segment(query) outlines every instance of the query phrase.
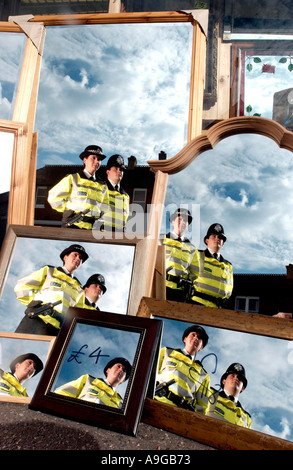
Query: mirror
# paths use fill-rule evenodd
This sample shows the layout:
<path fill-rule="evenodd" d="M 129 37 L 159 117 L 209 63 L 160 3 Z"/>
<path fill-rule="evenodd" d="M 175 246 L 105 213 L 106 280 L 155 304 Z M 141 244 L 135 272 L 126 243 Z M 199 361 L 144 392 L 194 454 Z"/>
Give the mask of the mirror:
<path fill-rule="evenodd" d="M 146 282 L 143 274 L 139 275 L 141 259 L 144 259 L 145 240 L 119 240 L 109 243 L 97 242 L 90 233 L 83 233 L 81 238 L 77 237 L 76 231 L 72 230 L 66 231 L 65 238 L 59 237 L 60 229 L 47 229 L 32 227 L 11 226 L 5 239 L 3 249 L 1 253 L 0 274 L 1 297 L 0 306 L 1 330 L 13 333 L 24 316 L 26 299 L 23 299 L 24 304 L 18 300 L 14 291 L 17 281 L 31 274 L 45 266 L 62 266 L 60 255 L 64 249 L 74 244 L 79 244 L 84 248 L 89 257 L 78 269 L 74 274 L 80 282 L 83 288 L 92 274 L 103 274 L 107 290 L 97 302 L 98 309 L 105 311 L 111 311 L 115 308 L 117 314 L 123 315 L 127 314 L 134 315 L 137 310 L 139 301 L 145 290 Z M 29 282 L 37 283 L 37 278 Z M 116 266 L 120 266 L 119 271 Z"/>
<path fill-rule="evenodd" d="M 270 139 L 264 136 L 252 134 L 238 134 L 224 139 L 216 145 L 214 149 L 202 153 L 187 167 L 178 173 L 169 176 L 166 198 L 166 207 L 170 204 L 177 207 L 185 204 L 192 212 L 194 203 L 200 206 L 200 215 L 197 206 L 192 223 L 189 229 L 188 236 L 197 248 L 204 249 L 203 239 L 209 226 L 216 221 L 223 225 L 227 240 L 220 253 L 233 264 L 234 273 L 286 273 L 285 266 L 292 262 L 292 252 L 293 246 L 291 234 L 293 227 L 293 223 L 289 215 L 292 211 L 292 152 L 281 148 Z"/>
<path fill-rule="evenodd" d="M 38 142 L 38 168 L 48 165 L 57 165 L 80 164 L 78 156 L 88 144 L 100 145 L 107 157 L 119 153 L 126 159 L 133 154 L 142 165 L 150 158 L 157 158 L 161 150 L 169 154 L 179 151 L 186 142 L 193 26 L 189 23 L 119 24 L 79 25 L 63 27 L 47 27 L 41 71 L 36 118 L 36 129 L 39 135 Z"/>
<path fill-rule="evenodd" d="M 223 420 L 210 417 L 152 399 L 146 399 L 143 421 L 220 449 L 255 450 L 291 449 L 293 445 L 290 415 L 290 401 L 292 356 L 292 335 L 291 320 L 276 318 L 270 318 L 264 315 L 250 314 L 223 309 L 220 314 L 213 308 L 191 305 L 179 302 L 163 301 L 147 298 L 142 298 L 138 316 L 149 318 L 159 318 L 164 320 L 162 346 L 175 347 L 182 347 L 182 333 L 189 324 L 201 325 L 210 336 L 205 348 L 197 354 L 196 359 L 202 360 L 205 368 L 210 375 L 211 385 L 218 389 L 222 375 L 233 362 L 239 362 L 244 366 L 248 382 L 247 387 L 240 395 L 241 404 L 251 414 L 253 427 L 249 429 Z"/>
<path fill-rule="evenodd" d="M 16 95 L 19 77 L 26 38 L 25 35 L 16 33 L 10 33 L 0 32 L 0 86 L 1 90 L 0 99 L 0 119 L 11 120 L 13 114 L 15 97 Z"/>
<path fill-rule="evenodd" d="M 161 335 L 162 322 L 130 316 L 123 316 L 112 313 L 99 312 L 98 316 L 87 310 L 74 308 L 69 310 L 67 317 L 56 340 L 45 371 L 30 405 L 32 409 L 51 413 L 71 419 L 133 435 L 136 433 L 149 381 Z"/>
<path fill-rule="evenodd" d="M 27 335 L 0 333 L 0 373 L 3 380 L 3 372 L 6 373 L 11 374 L 15 372 L 14 365 L 12 370 L 11 366 L 18 357 L 20 362 L 20 363 L 27 359 L 22 355 L 32 354 L 37 356 L 37 359 L 41 361 L 43 367 L 40 371 L 37 366 L 32 377 L 29 371 L 26 377 L 24 373 L 21 382 L 16 383 L 4 375 L 4 379 L 0 386 L 0 401 L 9 401 L 30 403 L 29 402 L 34 393 L 46 362 L 49 353 L 54 343 L 55 338 L 43 337 Z M 13 385 L 10 388 L 9 384 Z"/>

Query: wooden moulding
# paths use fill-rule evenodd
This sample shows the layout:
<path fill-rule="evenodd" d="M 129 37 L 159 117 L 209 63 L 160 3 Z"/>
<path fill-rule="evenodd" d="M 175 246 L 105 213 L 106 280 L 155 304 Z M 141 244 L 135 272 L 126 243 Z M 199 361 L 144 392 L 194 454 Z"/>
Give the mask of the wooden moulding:
<path fill-rule="evenodd" d="M 293 442 L 282 439 L 249 429 L 244 428 L 224 421 L 190 412 L 171 405 L 158 402 L 150 398 L 146 398 L 142 416 L 143 422 L 168 431 L 222 450 L 293 450 Z M 292 320 L 222 309 L 220 314 L 218 309 L 170 301 L 166 301 L 150 298 L 142 298 L 137 315 L 149 318 L 170 319 L 195 323 L 237 331 L 284 339 L 293 340 Z"/>
<path fill-rule="evenodd" d="M 280 124 L 267 118 L 242 116 L 240 117 L 231 118 L 215 123 L 212 127 L 193 139 L 179 152 L 174 156 L 167 160 L 147 161 L 153 171 L 161 171 L 169 174 L 173 174 L 177 173 L 185 168 L 202 153 L 206 151 L 214 148 L 216 144 L 225 138 L 238 134 L 251 133 L 262 135 L 271 139 L 281 148 L 293 151 L 293 133 L 287 130 Z"/>

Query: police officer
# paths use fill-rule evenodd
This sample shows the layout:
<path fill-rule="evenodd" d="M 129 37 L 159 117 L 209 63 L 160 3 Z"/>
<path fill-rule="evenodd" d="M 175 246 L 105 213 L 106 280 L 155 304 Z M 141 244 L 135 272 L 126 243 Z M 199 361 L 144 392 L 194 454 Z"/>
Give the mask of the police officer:
<path fill-rule="evenodd" d="M 19 280 L 14 289 L 17 299 L 23 304 L 27 306 L 24 317 L 17 328 L 15 332 L 23 333 L 42 334 L 54 336 L 58 334 L 68 308 L 75 306 L 81 299 L 85 295 L 80 282 L 74 275 L 75 271 L 89 258 L 83 246 L 76 244 L 72 244 L 60 253 L 60 257 L 63 262 L 63 267 L 56 267 L 48 265 Z M 46 307 L 55 302 L 60 303 L 44 313 L 36 314 L 39 309 Z"/>
<path fill-rule="evenodd" d="M 106 167 L 106 171 L 107 177 L 106 182 L 109 195 L 109 202 L 110 210 L 103 215 L 104 224 L 103 229 L 109 231 L 125 231 L 125 225 L 129 215 L 129 196 L 121 185 L 121 181 L 124 175 L 124 171 L 126 170 L 123 157 L 117 154 L 113 154 L 108 160 Z"/>
<path fill-rule="evenodd" d="M 96 174 L 100 167 L 101 163 L 106 157 L 102 152 L 102 147 L 95 145 L 89 145 L 78 157 L 83 161 L 84 167 L 80 172 L 74 174 L 70 174 L 65 177 L 50 190 L 48 196 L 48 201 L 53 209 L 63 214 L 61 226 L 84 229 L 92 229 L 94 223 L 101 217 L 103 212 L 107 210 L 109 201 L 107 187 Z"/>
<path fill-rule="evenodd" d="M 210 307 L 216 307 L 220 308 L 225 307 L 225 303 L 232 294 L 233 286 L 233 268 L 230 262 L 223 258 L 220 252 L 226 240 L 223 227 L 220 223 L 215 223 L 210 226 L 204 239 L 204 243 L 208 246 L 205 250 L 196 250 L 191 263 L 190 269 L 195 278 L 193 286 L 194 292 L 192 299 L 193 303 L 204 305 Z"/>
<path fill-rule="evenodd" d="M 245 370 L 242 364 L 238 363 L 232 363 L 221 377 L 221 391 L 211 388 L 212 393 L 209 400 L 208 416 L 215 417 L 246 428 L 251 428 L 252 421 L 249 413 L 244 410 L 239 400 L 239 395 L 247 388 L 247 380 Z"/>
<path fill-rule="evenodd" d="M 31 378 L 39 373 L 43 368 L 43 363 L 37 355 L 33 353 L 27 353 L 17 357 L 11 362 L 10 367 L 11 373 L 5 372 L 0 368 L 0 396 L 5 395 L 20 397 L 28 397 L 26 389 L 22 384 Z"/>
<path fill-rule="evenodd" d="M 104 295 L 107 290 L 105 283 L 105 277 L 101 274 L 94 274 L 89 277 L 86 283 L 83 287 L 85 294 L 84 301 L 84 305 L 79 308 L 93 308 L 98 311 L 100 310 L 97 304 L 100 298 Z M 79 305 L 76 306 L 79 307 Z"/>
<path fill-rule="evenodd" d="M 157 377 L 157 384 L 154 398 L 159 401 L 201 413 L 206 415 L 210 390 L 210 379 L 201 362 L 196 359 L 196 354 L 205 347 L 208 342 L 208 336 L 204 328 L 198 325 L 192 325 L 186 328 L 182 335 L 183 349 L 174 349 L 167 347 L 162 348 L 160 352 Z"/>
<path fill-rule="evenodd" d="M 123 357 L 116 357 L 109 361 L 105 367 L 104 370 L 105 379 L 99 378 L 94 378 L 93 376 L 86 374 L 66 384 L 59 387 L 55 390 L 55 393 L 62 395 L 109 406 L 109 407 L 120 408 L 122 404 L 122 398 L 115 389 L 118 386 L 128 380 L 131 370 L 131 365 L 127 359 Z"/>
<path fill-rule="evenodd" d="M 162 243 L 165 247 L 166 273 L 166 296 L 167 300 L 171 300 L 183 302 L 190 301 L 190 290 L 192 286 L 192 278 L 189 267 L 195 252 L 195 247 L 184 234 L 193 220 L 189 210 L 182 208 L 177 208 L 170 217 L 170 221 L 172 226 L 172 231 L 165 235 Z"/>

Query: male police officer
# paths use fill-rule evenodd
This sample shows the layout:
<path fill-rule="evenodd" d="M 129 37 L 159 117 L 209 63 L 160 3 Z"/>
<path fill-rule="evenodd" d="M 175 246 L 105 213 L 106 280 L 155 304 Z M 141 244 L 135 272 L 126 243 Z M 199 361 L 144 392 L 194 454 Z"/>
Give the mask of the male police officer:
<path fill-rule="evenodd" d="M 59 387 L 55 390 L 55 393 L 62 395 L 109 406 L 109 407 L 120 408 L 122 404 L 122 398 L 115 389 L 121 384 L 128 380 L 131 370 L 131 365 L 128 360 L 123 357 L 116 357 L 108 362 L 104 369 L 105 379 L 100 378 L 96 378 L 90 375 L 86 374 L 66 384 Z"/>
<path fill-rule="evenodd" d="M 182 336 L 182 340 L 184 344 L 184 349 L 174 349 L 167 347 L 162 348 L 160 352 L 159 359 L 156 390 L 154 398 L 159 401 L 187 409 L 205 414 L 208 406 L 208 400 L 210 392 L 210 379 L 201 362 L 195 359 L 197 353 L 205 347 L 208 341 L 208 336 L 204 328 L 198 325 L 192 325 L 185 330 Z"/>
<path fill-rule="evenodd" d="M 194 293 L 192 297 L 192 302 L 210 307 L 216 307 L 220 308 L 225 306 L 225 303 L 232 294 L 233 286 L 233 268 L 230 262 L 223 258 L 220 252 L 226 240 L 223 227 L 220 223 L 215 223 L 210 226 L 204 239 L 204 243 L 208 246 L 205 250 L 196 250 L 191 264 L 190 269 L 195 278 L 193 286 L 194 288 Z"/>
<path fill-rule="evenodd" d="M 109 197 L 109 204 L 110 210 L 106 211 L 103 215 L 104 224 L 103 229 L 107 231 L 118 231 L 120 232 L 125 230 L 125 225 L 129 215 L 129 196 L 121 185 L 121 181 L 124 175 L 125 167 L 123 156 L 114 153 L 108 160 L 106 167 L 106 171 L 107 177 L 106 181 Z"/>
<path fill-rule="evenodd" d="M 23 304 L 27 306 L 24 317 L 15 331 L 23 333 L 42 334 L 54 336 L 58 334 L 68 308 L 76 305 L 84 295 L 84 292 L 79 281 L 74 275 L 75 271 L 89 258 L 83 246 L 76 244 L 72 244 L 61 252 L 60 257 L 63 262 L 63 267 L 56 267 L 48 265 L 19 280 L 14 289 L 17 299 Z M 57 305 L 51 306 L 57 302 Z"/>
<path fill-rule="evenodd" d="M 10 365 L 11 373 L 5 372 L 0 368 L 0 396 L 5 395 L 20 397 L 28 397 L 26 389 L 22 384 L 31 378 L 39 373 L 43 368 L 43 363 L 37 355 L 33 353 L 27 353 L 17 357 L 12 361 Z"/>
<path fill-rule="evenodd" d="M 239 395 L 247 388 L 247 380 L 244 367 L 238 363 L 232 363 L 221 377 L 221 391 L 218 391 L 211 387 L 212 394 L 209 399 L 209 406 L 207 415 L 213 417 L 247 428 L 251 428 L 252 419 L 249 413 L 243 409 L 239 401 Z"/>
<path fill-rule="evenodd" d="M 101 311 L 97 304 L 100 298 L 104 295 L 107 290 L 105 283 L 105 277 L 101 274 L 92 274 L 88 279 L 83 288 L 85 292 L 84 303 L 83 305 L 78 304 L 77 307 L 80 308 L 93 308 L 98 311 Z"/>
<path fill-rule="evenodd" d="M 90 145 L 78 156 L 84 163 L 83 170 L 75 174 L 70 174 L 65 177 L 49 191 L 48 201 L 53 209 L 63 213 L 62 222 L 62 227 L 68 227 L 84 229 L 92 229 L 94 223 L 101 217 L 103 212 L 107 210 L 109 201 L 107 187 L 98 177 L 96 173 L 100 167 L 101 163 L 106 157 L 102 152 L 102 147 L 95 145 Z"/>
<path fill-rule="evenodd" d="M 162 243 L 165 247 L 166 273 L 166 296 L 167 300 L 171 300 L 183 302 L 190 301 L 190 295 L 192 284 L 189 267 L 195 252 L 195 247 L 184 234 L 193 220 L 189 210 L 182 208 L 177 208 L 170 217 L 170 221 L 172 226 L 172 231 L 165 235 Z"/>

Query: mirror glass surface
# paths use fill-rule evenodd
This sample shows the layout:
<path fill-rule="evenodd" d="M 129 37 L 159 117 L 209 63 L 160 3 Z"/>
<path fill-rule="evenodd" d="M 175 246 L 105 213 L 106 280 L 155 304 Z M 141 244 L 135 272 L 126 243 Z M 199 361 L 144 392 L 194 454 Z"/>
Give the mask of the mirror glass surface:
<path fill-rule="evenodd" d="M 90 257 L 75 271 L 75 275 L 83 286 L 92 274 L 101 274 L 105 277 L 106 292 L 98 302 L 99 310 L 122 314 L 126 314 L 127 310 L 135 247 L 131 246 L 91 243 L 78 243 L 84 247 Z M 47 240 L 18 237 L 0 301 L 0 315 L 1 331 L 14 332 L 24 314 L 25 306 L 15 297 L 14 288 L 18 280 L 47 265 L 62 266 L 62 262 L 59 256 L 62 251 L 75 242 L 72 241 Z"/>
<path fill-rule="evenodd" d="M 95 378 L 105 380 L 104 367 L 113 359 L 119 357 L 125 358 L 133 367 L 140 337 L 140 333 L 133 331 L 127 331 L 96 324 L 96 325 L 79 322 L 74 325 L 74 330 L 64 354 L 62 352 L 62 359 L 54 384 L 50 387 L 50 391 L 54 392 L 58 388 L 71 381 L 77 379 L 83 375 L 88 374 Z M 130 387 L 129 380 L 117 385 L 116 392 L 124 399 L 127 388 Z"/>
<path fill-rule="evenodd" d="M 8 33 L 0 32 L 0 119 L 11 120 L 12 118 L 14 108 L 14 104 L 21 67 L 25 44 L 25 35 L 16 33 Z"/>
<path fill-rule="evenodd" d="M 2 160 L 0 179 L 0 194 L 10 191 L 11 178 L 11 174 L 12 162 L 13 152 L 14 134 L 6 132 L 0 132 L 0 141 Z"/>
<path fill-rule="evenodd" d="M 48 352 L 49 344 L 51 344 L 47 341 L 39 341 L 28 339 L 11 338 L 5 337 L 0 337 L 0 368 L 5 372 L 11 373 L 10 365 L 13 360 L 19 356 L 28 353 L 34 353 L 40 358 L 44 366 L 46 361 Z M 27 393 L 30 398 L 32 397 L 34 393 L 42 373 L 42 371 L 36 375 L 26 381 L 22 384 L 26 389 Z"/>
<path fill-rule="evenodd" d="M 245 369 L 248 384 L 245 390 L 240 393 L 239 400 L 244 409 L 250 413 L 252 420 L 251 429 L 284 439 L 293 441 L 292 412 L 292 342 L 275 338 L 271 338 L 201 325 L 206 331 L 209 337 L 209 341 L 205 348 L 196 355 L 196 359 L 201 361 L 210 378 L 211 386 L 219 391 L 221 378 L 230 365 L 235 362 L 241 363 Z M 173 348 L 181 348 L 185 345 L 181 342 L 182 333 L 191 324 L 175 320 L 164 319 L 163 337 L 161 345 Z"/>
<path fill-rule="evenodd" d="M 119 153 L 127 160 L 133 154 L 141 165 L 149 159 L 157 159 L 161 150 L 172 156 L 186 144 L 192 40 L 192 25 L 188 23 L 174 24 L 140 24 L 88 25 L 61 27 L 47 27 L 41 70 L 35 129 L 38 133 L 38 168 L 48 165 L 81 164 L 78 156 L 85 147 L 92 144 L 100 145 L 107 157 Z"/>
<path fill-rule="evenodd" d="M 223 139 L 212 149 L 201 154 L 185 169 L 174 175 L 169 176 L 166 197 L 166 207 L 175 208 L 184 205 L 191 210 L 194 217 L 187 236 L 198 249 L 205 248 L 203 240 L 210 225 L 217 222 L 223 225 L 227 240 L 220 253 L 233 264 L 234 273 L 286 273 L 286 265 L 292 262 L 293 243 L 292 239 L 293 223 L 291 215 L 293 210 L 293 158 L 291 152 L 280 148 L 269 138 L 253 134 L 242 134 Z M 168 222 L 168 215 L 167 211 L 160 231 L 164 232 Z"/>

